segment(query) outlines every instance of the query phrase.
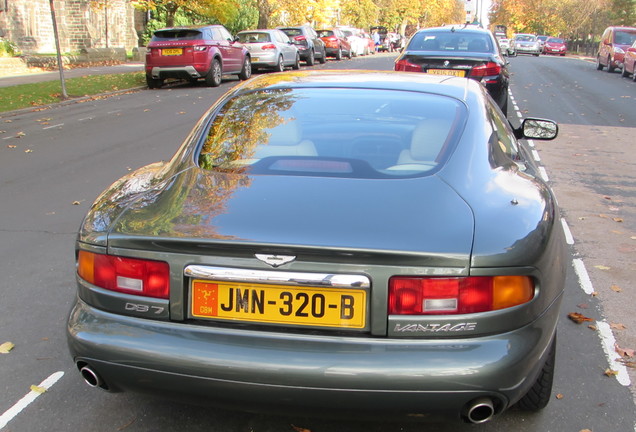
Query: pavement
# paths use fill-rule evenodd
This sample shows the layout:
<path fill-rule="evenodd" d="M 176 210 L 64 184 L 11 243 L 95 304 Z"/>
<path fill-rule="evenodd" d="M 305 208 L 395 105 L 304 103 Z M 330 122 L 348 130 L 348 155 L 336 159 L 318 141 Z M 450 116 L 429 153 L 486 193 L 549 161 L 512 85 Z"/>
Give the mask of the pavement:
<path fill-rule="evenodd" d="M 92 66 L 80 68 L 64 69 L 63 74 L 65 79 L 85 76 L 121 73 L 135 72 L 144 70 L 144 62 L 128 62 L 120 65 L 104 66 Z M 48 81 L 60 80 L 60 73 L 57 69 L 56 71 L 18 73 L 14 75 L 0 77 L 0 87 L 8 87 L 17 85 Z"/>

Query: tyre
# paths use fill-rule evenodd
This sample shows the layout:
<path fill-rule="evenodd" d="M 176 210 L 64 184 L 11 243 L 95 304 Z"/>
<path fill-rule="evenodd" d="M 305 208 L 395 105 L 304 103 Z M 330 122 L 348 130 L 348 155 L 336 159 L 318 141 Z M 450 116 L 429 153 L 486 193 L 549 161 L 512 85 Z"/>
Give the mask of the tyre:
<path fill-rule="evenodd" d="M 313 50 L 311 50 L 307 59 L 306 60 L 306 64 L 309 66 L 313 66 L 315 63 L 315 54 Z"/>
<path fill-rule="evenodd" d="M 347 58 L 350 59 L 352 58 L 352 49 L 350 48 L 347 55 Z"/>
<path fill-rule="evenodd" d="M 246 80 L 250 78 L 252 73 L 251 64 L 251 58 L 248 56 L 246 56 L 243 62 L 243 66 L 241 71 L 238 76 L 240 80 Z"/>
<path fill-rule="evenodd" d="M 218 59 L 214 59 L 212 63 L 211 67 L 208 73 L 205 78 L 206 84 L 212 87 L 216 87 L 220 86 L 222 79 L 222 69 L 220 61 Z"/>
<path fill-rule="evenodd" d="M 319 59 L 320 64 L 325 64 L 326 62 L 326 50 L 323 50 L 322 55 Z"/>
<path fill-rule="evenodd" d="M 598 70 L 603 70 L 603 66 L 600 60 L 600 56 L 597 55 L 596 64 L 597 71 Z"/>
<path fill-rule="evenodd" d="M 280 55 L 277 62 L 276 66 L 274 67 L 274 71 L 277 72 L 283 72 L 285 68 L 284 65 L 283 57 L 284 56 Z"/>
<path fill-rule="evenodd" d="M 335 55 L 335 60 L 340 61 L 342 58 L 342 49 L 339 47 Z"/>
<path fill-rule="evenodd" d="M 151 77 L 153 76 L 147 75 L 146 74 L 146 79 L 147 85 L 149 89 L 161 88 L 163 84 L 163 79 L 155 79 Z"/>
<path fill-rule="evenodd" d="M 297 70 L 301 69 L 300 68 L 300 57 L 298 53 L 296 53 L 295 63 L 293 64 L 292 69 Z"/>
<path fill-rule="evenodd" d="M 550 399 L 554 374 L 556 349 L 556 333 L 552 340 L 549 352 L 546 361 L 539 374 L 535 382 L 528 392 L 517 402 L 517 405 L 520 409 L 528 411 L 537 411 L 546 407 Z"/>
<path fill-rule="evenodd" d="M 613 73 L 615 71 L 615 67 L 613 66 L 612 65 L 611 57 L 608 56 L 607 61 L 607 72 L 609 73 Z"/>
<path fill-rule="evenodd" d="M 632 75 L 632 79 L 635 83 L 636 81 L 636 65 L 635 63 L 634 68 Z"/>
<path fill-rule="evenodd" d="M 629 76 L 629 74 L 626 70 L 625 66 L 624 64 L 621 70 L 621 75 L 624 79 L 625 78 Z"/>

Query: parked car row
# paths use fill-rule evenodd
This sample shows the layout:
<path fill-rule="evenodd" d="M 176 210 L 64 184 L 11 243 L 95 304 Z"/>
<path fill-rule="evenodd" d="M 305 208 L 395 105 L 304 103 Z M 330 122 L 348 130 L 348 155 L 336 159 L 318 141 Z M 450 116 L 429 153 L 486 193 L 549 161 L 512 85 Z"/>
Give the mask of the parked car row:
<path fill-rule="evenodd" d="M 622 76 L 627 77 L 631 74 L 636 82 L 636 72 L 635 68 L 636 60 L 636 27 L 621 27 L 611 26 L 606 29 L 601 38 L 596 58 L 597 69 L 602 71 L 605 67 L 609 73 L 613 72 L 617 69 L 621 69 Z"/>
<path fill-rule="evenodd" d="M 220 86 L 223 75 L 232 74 L 236 75 L 242 80 L 248 79 L 255 70 L 269 70 L 281 72 L 289 67 L 298 71 L 301 61 L 312 67 L 316 62 L 325 63 L 329 56 L 337 60 L 375 53 L 374 42 L 368 34 L 358 29 L 347 27 L 341 27 L 316 31 L 309 25 L 281 27 L 274 29 L 241 30 L 234 38 L 223 25 L 206 25 L 164 28 L 155 32 L 147 47 L 145 67 L 146 79 L 149 88 L 160 88 L 167 79 L 184 79 L 194 83 L 201 79 L 211 86 Z"/>

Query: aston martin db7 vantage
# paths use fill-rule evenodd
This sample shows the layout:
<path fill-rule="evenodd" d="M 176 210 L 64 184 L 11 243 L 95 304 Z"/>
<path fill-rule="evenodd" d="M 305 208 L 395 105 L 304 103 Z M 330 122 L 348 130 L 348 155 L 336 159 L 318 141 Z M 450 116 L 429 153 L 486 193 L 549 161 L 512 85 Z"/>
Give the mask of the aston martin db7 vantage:
<path fill-rule="evenodd" d="M 541 410 L 550 399 L 556 344 L 556 326 L 564 287 L 565 249 L 556 200 L 527 149 L 525 138 L 552 140 L 559 132 L 556 122 L 529 117 L 513 128 L 480 82 L 454 76 L 368 71 L 292 71 L 253 78 L 233 88 L 209 109 L 169 161 L 148 165 L 118 180 L 98 197 L 83 221 L 76 242 L 77 296 L 68 319 L 67 332 L 71 356 L 88 385 L 112 391 L 133 391 L 244 410 L 279 409 L 283 412 L 338 412 L 418 417 L 438 414 L 481 424 L 514 405 L 530 410 Z"/>

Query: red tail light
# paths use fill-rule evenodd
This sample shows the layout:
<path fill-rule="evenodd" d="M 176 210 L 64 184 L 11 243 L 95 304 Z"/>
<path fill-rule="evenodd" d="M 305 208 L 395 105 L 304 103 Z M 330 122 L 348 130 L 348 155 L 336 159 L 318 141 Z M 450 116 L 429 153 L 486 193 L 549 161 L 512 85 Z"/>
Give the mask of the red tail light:
<path fill-rule="evenodd" d="M 499 64 L 492 62 L 487 63 L 479 66 L 473 67 L 469 75 L 471 77 L 477 77 L 496 76 L 501 73 L 501 67 Z"/>
<path fill-rule="evenodd" d="M 200 52 L 205 51 L 207 50 L 207 46 L 203 46 L 205 45 L 201 46 L 194 46 L 193 49 L 196 52 Z"/>
<path fill-rule="evenodd" d="M 298 36 L 294 37 L 294 40 L 300 42 L 304 42 L 306 41 L 306 37 L 301 35 L 302 36 Z"/>
<path fill-rule="evenodd" d="M 130 294 L 165 299 L 169 298 L 169 284 L 170 276 L 169 267 L 166 262 L 131 258 L 100 254 L 84 251 L 79 251 L 77 267 L 79 276 L 90 283 L 104 289 Z"/>
<path fill-rule="evenodd" d="M 336 37 L 332 36 L 328 37 L 326 39 L 331 42 L 336 42 L 339 40 Z"/>
<path fill-rule="evenodd" d="M 522 304 L 531 300 L 534 295 L 534 284 L 531 278 L 526 276 L 496 276 L 494 277 L 434 278 L 404 277 L 393 277 L 389 283 L 389 302 L 388 313 L 394 315 L 439 315 L 475 313 L 502 309 Z"/>
<path fill-rule="evenodd" d="M 395 62 L 395 71 L 403 71 L 418 72 L 422 72 L 422 67 L 416 64 L 412 63 L 405 58 Z"/>
<path fill-rule="evenodd" d="M 261 48 L 263 50 L 276 50 L 276 46 L 273 44 L 264 44 L 266 45 L 262 45 Z"/>

